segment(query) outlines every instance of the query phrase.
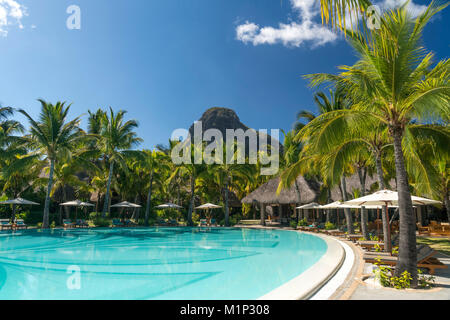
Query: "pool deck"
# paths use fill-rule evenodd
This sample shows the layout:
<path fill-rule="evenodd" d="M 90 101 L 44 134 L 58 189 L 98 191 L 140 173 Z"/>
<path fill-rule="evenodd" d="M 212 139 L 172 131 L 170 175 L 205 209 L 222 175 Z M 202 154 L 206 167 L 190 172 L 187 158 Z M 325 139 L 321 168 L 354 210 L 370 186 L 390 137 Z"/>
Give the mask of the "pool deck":
<path fill-rule="evenodd" d="M 335 277 L 331 277 L 322 284 L 320 289 L 312 295 L 300 297 L 291 295 L 291 299 L 331 300 L 450 300 L 450 256 L 440 253 L 434 256 L 447 266 L 447 269 L 437 269 L 435 275 L 435 284 L 433 288 L 429 289 L 408 289 L 400 290 L 392 288 L 386 288 L 373 281 L 372 264 L 365 263 L 362 257 L 364 251 L 352 242 L 338 238 L 323 235 L 315 233 L 310 233 L 316 236 L 326 237 L 331 238 L 339 242 L 346 248 L 347 254 L 347 261 L 342 263 L 342 270 L 347 265 L 351 264 L 351 268 L 347 268 L 345 271 L 346 278 L 342 279 L 343 275 L 339 275 L 339 271 L 334 273 Z M 282 228 L 274 226 L 251 226 L 243 225 L 236 227 L 249 228 L 262 228 L 273 229 L 294 230 L 288 227 Z M 340 277 L 340 285 L 329 288 L 333 293 L 326 292 L 327 282 L 332 282 Z M 352 250 L 353 254 L 350 262 L 348 250 Z M 293 292 L 298 291 L 298 288 L 288 288 Z M 300 287 L 305 285 L 300 285 L 296 283 Z M 272 299 L 269 295 L 267 298 Z"/>

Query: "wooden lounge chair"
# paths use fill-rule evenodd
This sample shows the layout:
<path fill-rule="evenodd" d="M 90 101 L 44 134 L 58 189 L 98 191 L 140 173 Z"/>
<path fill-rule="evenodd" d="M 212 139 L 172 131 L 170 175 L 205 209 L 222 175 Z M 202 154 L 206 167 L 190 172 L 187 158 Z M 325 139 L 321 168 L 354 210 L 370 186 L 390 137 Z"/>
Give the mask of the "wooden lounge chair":
<path fill-rule="evenodd" d="M 178 223 L 176 219 L 170 219 L 168 224 L 171 226 L 178 226 Z"/>
<path fill-rule="evenodd" d="M 28 227 L 24 222 L 24 220 L 22 219 L 17 219 L 15 224 L 15 228 L 18 229 L 27 229 Z"/>
<path fill-rule="evenodd" d="M 13 226 L 9 221 L 9 219 L 0 219 L 0 224 L 1 230 L 7 229 L 12 230 Z"/>
<path fill-rule="evenodd" d="M 418 248 L 417 257 L 417 267 L 419 268 L 428 269 L 430 274 L 433 275 L 436 269 L 445 269 L 448 267 L 437 259 L 438 258 L 433 257 L 437 252 L 430 247 L 425 245 Z M 379 263 L 383 265 L 396 266 L 399 257 L 393 256 L 387 256 L 372 254 L 364 254 L 363 257 L 364 260 L 369 263 L 377 263 L 379 258 Z"/>
<path fill-rule="evenodd" d="M 381 246 L 379 247 L 384 248 L 384 244 L 383 242 L 375 241 L 358 241 L 357 243 L 363 248 L 367 250 L 371 250 L 375 248 L 376 245 Z"/>
<path fill-rule="evenodd" d="M 217 226 L 217 222 L 216 219 L 212 218 L 210 221 L 210 226 Z"/>
<path fill-rule="evenodd" d="M 201 227 L 205 227 L 208 226 L 207 220 L 205 219 L 201 219 L 200 221 L 200 225 Z"/>
<path fill-rule="evenodd" d="M 158 219 L 157 224 L 159 226 L 167 226 L 167 222 L 163 219 L 159 218 L 161 219 Z"/>
<path fill-rule="evenodd" d="M 138 225 L 138 224 L 129 219 L 126 219 L 124 225 L 126 227 L 137 227 Z"/>
<path fill-rule="evenodd" d="M 123 227 L 124 225 L 121 221 L 120 219 L 113 219 L 112 222 L 112 227 Z"/>
<path fill-rule="evenodd" d="M 83 219 L 78 219 L 75 225 L 75 227 L 84 228 L 88 228 L 89 226 L 89 224 Z"/>
<path fill-rule="evenodd" d="M 346 238 L 355 243 L 359 240 L 359 239 L 364 238 L 362 234 L 348 234 L 347 233 Z"/>
<path fill-rule="evenodd" d="M 345 233 L 342 231 L 338 229 L 334 229 L 336 230 L 326 230 L 326 232 L 325 233 L 332 236 L 345 236 Z"/>
<path fill-rule="evenodd" d="M 71 220 L 72 219 L 63 219 L 63 227 L 66 228 L 74 228 L 75 226 L 74 222 L 73 224 Z"/>

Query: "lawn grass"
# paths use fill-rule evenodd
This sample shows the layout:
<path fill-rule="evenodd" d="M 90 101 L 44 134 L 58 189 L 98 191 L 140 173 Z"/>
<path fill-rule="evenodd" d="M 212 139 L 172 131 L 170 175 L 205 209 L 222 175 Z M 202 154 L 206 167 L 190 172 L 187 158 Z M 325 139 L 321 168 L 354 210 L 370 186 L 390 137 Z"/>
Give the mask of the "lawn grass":
<path fill-rule="evenodd" d="M 428 245 L 435 250 L 447 255 L 450 256 L 450 239 L 448 238 L 444 238 L 424 237 L 417 237 L 417 243 L 420 244 L 424 244 Z"/>

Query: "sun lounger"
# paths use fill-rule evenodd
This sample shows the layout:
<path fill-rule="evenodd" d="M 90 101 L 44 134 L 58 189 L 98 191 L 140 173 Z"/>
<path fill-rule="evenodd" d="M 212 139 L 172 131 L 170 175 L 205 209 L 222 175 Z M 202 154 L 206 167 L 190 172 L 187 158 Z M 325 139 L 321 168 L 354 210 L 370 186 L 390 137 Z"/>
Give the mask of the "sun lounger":
<path fill-rule="evenodd" d="M 170 219 L 168 223 L 170 226 L 178 226 L 178 223 L 176 219 Z"/>
<path fill-rule="evenodd" d="M 137 227 L 138 225 L 138 224 L 129 219 L 126 219 L 125 222 L 125 227 Z"/>
<path fill-rule="evenodd" d="M 430 274 L 433 275 L 436 269 L 445 269 L 448 267 L 437 259 L 438 258 L 433 257 L 437 252 L 430 247 L 425 245 L 418 248 L 417 257 L 417 267 L 419 268 L 428 269 Z M 399 257 L 393 256 L 388 256 L 372 254 L 364 254 L 363 257 L 364 260 L 369 263 L 378 263 L 377 259 L 381 260 L 378 262 L 383 265 L 396 266 Z"/>
<path fill-rule="evenodd" d="M 112 227 L 123 227 L 124 225 L 121 221 L 120 219 L 113 219 L 112 222 Z"/>
<path fill-rule="evenodd" d="M 325 233 L 332 236 L 345 236 L 345 233 L 343 231 L 336 229 L 334 230 L 326 230 Z"/>
<path fill-rule="evenodd" d="M 18 229 L 27 229 L 28 226 L 25 224 L 23 219 L 17 219 L 15 224 L 15 228 Z"/>
<path fill-rule="evenodd" d="M 201 227 L 206 226 L 204 227 L 208 226 L 207 220 L 205 219 L 201 219 L 200 221 L 200 225 Z"/>
<path fill-rule="evenodd" d="M 8 229 L 12 230 L 13 225 L 9 222 L 9 219 L 0 219 L 0 224 L 1 230 Z"/>
<path fill-rule="evenodd" d="M 347 233 L 346 238 L 353 242 L 357 242 L 359 239 L 364 238 L 362 234 L 348 234 Z"/>
<path fill-rule="evenodd" d="M 217 226 L 217 223 L 216 218 L 215 220 L 214 218 L 210 220 L 210 226 Z"/>
<path fill-rule="evenodd" d="M 76 227 L 83 228 L 88 228 L 89 226 L 89 225 L 86 221 L 82 219 L 78 219 L 75 225 Z"/>
<path fill-rule="evenodd" d="M 76 224 L 72 223 L 71 219 L 63 219 L 63 227 L 66 228 L 72 228 L 76 226 L 74 225 Z"/>
<path fill-rule="evenodd" d="M 363 248 L 367 250 L 369 250 L 374 249 L 376 245 L 381 246 L 379 247 L 384 248 L 384 244 L 383 242 L 375 241 L 358 241 L 357 243 Z"/>
<path fill-rule="evenodd" d="M 167 222 L 163 219 L 158 219 L 157 224 L 159 226 L 167 226 Z"/>

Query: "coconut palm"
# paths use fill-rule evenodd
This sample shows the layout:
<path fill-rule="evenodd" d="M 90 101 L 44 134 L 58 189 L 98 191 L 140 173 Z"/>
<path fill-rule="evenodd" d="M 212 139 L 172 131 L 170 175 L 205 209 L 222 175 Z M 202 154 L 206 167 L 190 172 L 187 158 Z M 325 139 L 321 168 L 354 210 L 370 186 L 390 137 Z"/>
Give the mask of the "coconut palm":
<path fill-rule="evenodd" d="M 421 45 L 423 29 L 432 17 L 447 6 L 437 6 L 432 2 L 425 12 L 413 20 L 404 7 L 385 13 L 382 18 L 380 29 L 367 33 L 356 31 L 348 35 L 350 43 L 360 58 L 355 65 L 341 67 L 342 72 L 338 75 L 324 74 L 309 75 L 312 86 L 329 81 L 346 90 L 354 104 L 352 112 L 360 125 L 373 121 L 388 127 L 389 135 L 393 142 L 397 183 L 399 198 L 400 230 L 399 259 L 396 270 L 397 276 L 407 270 L 413 277 L 412 286 L 417 286 L 416 245 L 415 224 L 404 155 L 402 147 L 408 124 L 415 119 L 429 122 L 436 119 L 447 121 L 450 114 L 449 102 L 450 94 L 449 73 L 450 60 L 443 60 L 433 66 L 433 53 L 427 53 Z"/>
<path fill-rule="evenodd" d="M 169 167 L 166 154 L 160 151 L 152 150 L 154 151 L 147 150 L 143 150 L 144 158 L 140 161 L 138 161 L 138 167 L 141 169 L 142 175 L 148 177 L 148 180 L 145 179 L 148 190 L 144 224 L 147 226 L 149 225 L 149 219 L 151 211 L 153 190 L 155 182 L 156 182 L 158 186 L 162 184 L 165 177 L 165 171 L 169 171 Z"/>
<path fill-rule="evenodd" d="M 220 192 L 223 196 L 224 209 L 225 221 L 225 226 L 229 226 L 229 192 L 234 180 L 239 178 L 246 179 L 250 175 L 249 164 L 226 163 L 229 161 L 223 160 L 225 161 L 220 161 L 215 164 L 210 165 L 208 169 L 209 176 L 216 180 L 219 186 Z M 223 150 L 223 154 L 228 156 L 228 151 L 224 143 L 222 141 Z M 238 151 L 231 151 L 234 155 L 236 158 Z"/>
<path fill-rule="evenodd" d="M 121 167 L 126 168 L 126 158 L 132 156 L 140 157 L 140 152 L 135 150 L 129 150 L 133 147 L 137 145 L 142 141 L 133 130 L 137 128 L 138 124 L 135 120 L 131 120 L 125 121 L 124 118 L 126 111 L 121 110 L 116 113 L 110 107 L 109 114 L 100 112 L 100 127 L 99 132 L 97 135 L 98 146 L 103 156 L 104 162 L 109 164 L 109 171 L 106 189 L 104 205 L 102 215 L 105 216 L 109 209 L 111 182 L 114 171 L 114 166 L 117 162 Z"/>
<path fill-rule="evenodd" d="M 84 138 L 84 133 L 79 127 L 80 119 L 76 118 L 67 122 L 67 116 L 70 109 L 70 105 L 66 106 L 66 102 L 58 102 L 54 104 L 49 103 L 39 98 L 41 105 L 41 111 L 38 120 L 34 120 L 27 112 L 21 109 L 19 112 L 26 116 L 30 123 L 30 134 L 23 138 L 27 146 L 31 151 L 28 155 L 15 162 L 14 168 L 10 168 L 11 171 L 17 170 L 32 161 L 42 159 L 49 164 L 49 173 L 43 217 L 43 228 L 49 228 L 49 220 L 50 198 L 52 191 L 55 165 L 58 160 L 58 155 L 64 155 L 70 157 L 76 147 Z"/>

